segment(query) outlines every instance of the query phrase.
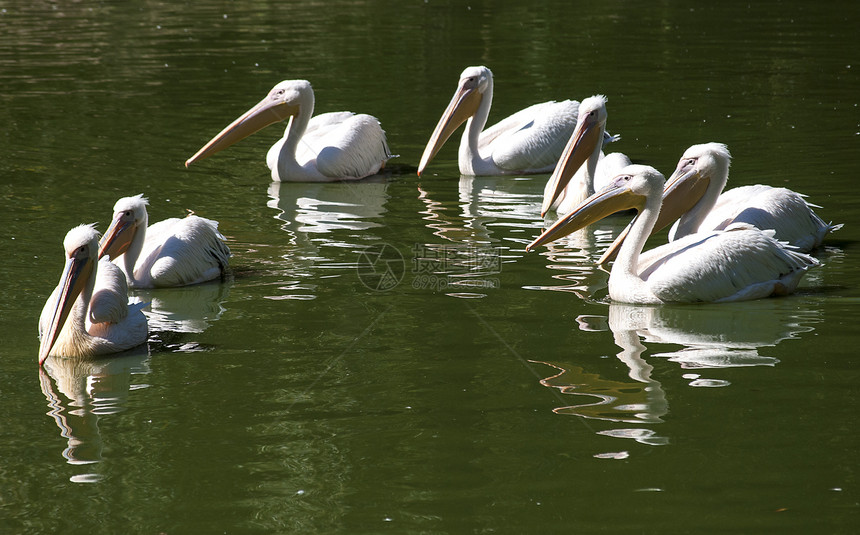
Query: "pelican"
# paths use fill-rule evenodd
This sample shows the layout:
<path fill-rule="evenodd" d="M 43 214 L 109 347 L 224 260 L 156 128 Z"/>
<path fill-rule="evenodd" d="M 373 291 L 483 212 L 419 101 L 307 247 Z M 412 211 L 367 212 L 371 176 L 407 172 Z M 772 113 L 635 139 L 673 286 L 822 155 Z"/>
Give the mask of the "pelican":
<path fill-rule="evenodd" d="M 720 231 L 711 231 L 690 235 L 642 254 L 642 249 L 658 217 L 662 203 L 663 175 L 650 166 L 630 165 L 604 189 L 591 196 L 569 215 L 562 218 L 529 245 L 527 250 L 556 239 L 620 210 L 633 208 L 639 212 L 632 225 L 628 238 L 622 246 L 609 277 L 609 296 L 613 301 L 636 304 L 657 304 L 673 302 L 721 302 L 747 300 L 792 293 L 807 269 L 818 264 L 814 258 L 787 248 L 772 237 L 772 231 L 764 232 L 745 224 L 739 224 Z"/>
<path fill-rule="evenodd" d="M 664 206 L 652 233 L 657 232 L 677 219 L 669 233 L 670 241 L 698 232 L 709 230 L 723 230 L 735 223 L 745 223 L 762 230 L 774 230 L 776 239 L 787 243 L 802 252 L 808 252 L 820 246 L 826 235 L 842 226 L 825 223 L 805 200 L 804 196 L 789 189 L 760 185 L 743 186 L 721 193 L 727 183 L 731 156 L 726 145 L 714 142 L 692 146 L 686 150 L 664 188 L 663 199 Z M 626 228 L 599 260 L 601 264 L 613 259 L 627 232 Z"/>
<path fill-rule="evenodd" d="M 554 208 L 558 214 L 568 213 L 588 197 L 604 186 L 623 169 L 632 163 L 628 157 L 620 152 L 604 156 L 601 149 L 606 135 L 605 128 L 607 116 L 606 106 L 607 98 L 602 95 L 596 95 L 583 100 L 580 104 L 576 126 L 545 188 L 541 212 L 541 217 Z"/>
<path fill-rule="evenodd" d="M 217 228 L 217 222 L 194 215 L 183 218 L 170 218 L 148 226 L 147 199 L 140 195 L 121 198 L 114 204 L 112 221 L 100 245 L 99 258 L 106 255 L 117 264 L 125 275 L 131 288 L 177 287 L 200 283 L 220 277 L 227 268 L 230 252 Z"/>
<path fill-rule="evenodd" d="M 39 325 L 40 339 L 39 361 L 40 367 L 49 356 L 78 357 L 118 353 L 142 344 L 147 338 L 147 321 L 141 310 L 146 304 L 128 305 L 128 288 L 122 272 L 107 260 L 98 261 L 98 234 L 93 225 L 81 225 L 69 231 L 64 240 L 66 259 L 65 268 L 58 284 L 42 310 Z"/>
<path fill-rule="evenodd" d="M 289 118 L 284 136 L 269 149 L 267 156 L 267 163 L 274 181 L 312 182 L 324 182 L 360 179 L 378 173 L 391 157 L 384 132 L 376 118 L 369 115 L 346 112 L 323 113 L 312 118 L 314 106 L 314 91 L 307 80 L 286 80 L 277 84 L 264 99 L 229 125 L 185 162 L 186 168 L 192 163 L 222 150 L 269 125 Z"/>
<path fill-rule="evenodd" d="M 493 75 L 489 68 L 482 66 L 472 66 L 465 69 L 461 74 L 457 90 L 434 130 L 423 153 L 418 169 L 419 176 L 451 135 L 462 123 L 466 123 L 459 150 L 459 170 L 462 175 L 473 176 L 546 173 L 552 170 L 575 126 L 579 105 L 575 100 L 551 101 L 533 105 L 510 116 L 484 131 L 493 99 Z M 606 135 L 606 141 L 614 141 L 619 137 Z"/>

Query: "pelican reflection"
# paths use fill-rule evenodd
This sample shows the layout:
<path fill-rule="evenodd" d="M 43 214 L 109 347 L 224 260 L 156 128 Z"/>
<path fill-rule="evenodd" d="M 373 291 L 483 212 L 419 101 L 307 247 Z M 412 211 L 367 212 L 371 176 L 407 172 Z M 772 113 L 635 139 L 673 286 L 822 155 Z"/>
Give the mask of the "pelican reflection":
<path fill-rule="evenodd" d="M 147 315 L 151 332 L 166 331 L 180 333 L 200 333 L 207 329 L 211 323 L 218 320 L 226 309 L 222 306 L 229 296 L 230 283 L 210 282 L 191 286 L 153 290 L 137 290 L 134 294 L 136 301 L 150 303 L 143 311 Z"/>
<path fill-rule="evenodd" d="M 576 415 L 590 419 L 601 420 L 624 424 L 637 424 L 646 425 L 663 423 L 663 416 L 669 411 L 666 395 L 660 383 L 651 376 L 653 367 L 642 358 L 642 354 L 646 349 L 634 331 L 620 329 L 612 332 L 615 344 L 623 350 L 617 354 L 618 359 L 627 366 L 629 380 L 603 378 L 599 374 L 586 372 L 582 367 L 543 362 L 559 372 L 540 381 L 542 385 L 557 389 L 561 394 L 580 396 L 597 400 L 593 402 L 558 407 L 553 410 L 556 414 Z M 653 429 L 620 427 L 597 432 L 600 434 L 622 438 L 631 438 L 641 443 L 651 445 L 666 445 L 669 439 L 659 436 Z"/>
<path fill-rule="evenodd" d="M 707 369 L 752 366 L 775 366 L 779 361 L 776 357 L 760 354 L 761 348 L 772 347 L 787 339 L 797 338 L 800 334 L 814 330 L 810 324 L 820 321 L 819 314 L 816 310 L 797 310 L 789 304 L 767 301 L 709 306 L 638 306 L 612 303 L 609 307 L 609 328 L 615 333 L 619 331 L 633 331 L 647 343 L 681 345 L 678 350 L 653 352 L 652 356 L 665 358 L 680 365 L 682 369 Z"/>
<path fill-rule="evenodd" d="M 613 303 L 609 305 L 608 316 L 583 315 L 576 318 L 579 330 L 586 332 L 611 332 L 615 344 L 622 350 L 616 356 L 627 368 L 627 380 L 606 378 L 577 366 L 559 363 L 541 362 L 556 369 L 557 373 L 542 380 L 540 384 L 556 389 L 562 394 L 597 398 L 594 402 L 561 406 L 554 409 L 555 413 L 576 415 L 591 419 L 648 426 L 661 423 L 669 410 L 667 396 L 660 382 L 652 376 L 653 367 L 643 358 L 651 345 L 650 356 L 664 358 L 679 364 L 682 369 L 698 371 L 713 369 L 777 365 L 780 359 L 760 352 L 763 348 L 771 348 L 786 340 L 814 330 L 813 324 L 821 321 L 820 312 L 813 310 L 798 310 L 790 304 L 777 301 L 759 301 L 715 306 L 639 306 Z M 632 439 L 642 443 L 655 445 L 668 443 L 668 438 L 659 436 L 653 429 L 620 427 L 597 432 L 603 435 Z M 700 373 L 684 373 L 691 386 L 729 386 L 729 380 L 702 377 Z M 653 344 L 682 346 L 678 349 L 654 351 Z"/>
<path fill-rule="evenodd" d="M 382 226 L 381 219 L 386 210 L 385 205 L 388 199 L 388 182 L 383 176 L 369 178 L 356 182 L 314 183 L 294 183 L 272 182 L 268 190 L 269 200 L 266 205 L 280 212 L 275 217 L 285 223 L 282 228 L 294 235 L 302 234 L 321 235 L 331 233 L 338 230 L 365 230 Z"/>
<path fill-rule="evenodd" d="M 543 180 L 536 177 L 478 177 L 462 175 L 459 180 L 456 200 L 451 197 L 451 190 L 447 187 L 432 188 L 435 182 L 426 183 L 418 186 L 420 201 L 425 205 L 418 215 L 426 221 L 425 225 L 437 237 L 449 242 L 460 243 L 488 243 L 514 239 L 525 244 L 533 231 L 541 228 L 542 220 L 539 216 L 541 196 L 534 193 L 534 182 Z M 522 234 L 522 240 L 515 239 L 518 234 Z M 502 236 L 498 236 L 499 231 L 505 231 Z"/>
<path fill-rule="evenodd" d="M 101 462 L 104 444 L 99 425 L 100 418 L 124 411 L 130 391 L 148 387 L 133 377 L 149 373 L 148 349 L 143 348 L 105 358 L 85 359 L 63 358 L 53 358 L 46 360 L 44 367 L 39 369 L 41 389 L 47 400 L 49 409 L 47 414 L 53 418 L 67 442 L 62 454 L 69 464 L 80 465 Z M 78 474 L 71 479 L 77 482 L 89 482 L 99 479 L 98 474 Z"/>

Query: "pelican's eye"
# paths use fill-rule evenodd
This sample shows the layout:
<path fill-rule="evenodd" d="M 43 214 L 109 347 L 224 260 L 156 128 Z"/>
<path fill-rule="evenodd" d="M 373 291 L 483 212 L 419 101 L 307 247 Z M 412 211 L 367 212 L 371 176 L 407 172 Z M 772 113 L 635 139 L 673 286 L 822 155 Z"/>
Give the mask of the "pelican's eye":
<path fill-rule="evenodd" d="M 83 245 L 74 250 L 71 256 L 77 259 L 86 259 L 89 255 L 89 250 L 87 245 Z"/>
<path fill-rule="evenodd" d="M 612 182 L 611 186 L 616 188 L 624 185 L 633 179 L 632 175 L 618 175 Z"/>

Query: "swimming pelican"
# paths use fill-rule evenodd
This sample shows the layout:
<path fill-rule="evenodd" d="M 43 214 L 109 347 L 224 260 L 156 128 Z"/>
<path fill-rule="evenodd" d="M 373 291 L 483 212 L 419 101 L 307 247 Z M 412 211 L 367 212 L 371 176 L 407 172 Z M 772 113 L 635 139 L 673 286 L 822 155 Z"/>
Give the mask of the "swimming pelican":
<path fill-rule="evenodd" d="M 465 69 L 461 74 L 457 90 L 434 130 L 421 158 L 418 170 L 419 176 L 451 135 L 465 121 L 466 125 L 459 148 L 459 170 L 462 175 L 477 176 L 514 174 L 545 173 L 553 169 L 576 124 L 579 103 L 575 100 L 551 101 L 533 105 L 510 116 L 482 132 L 487 122 L 493 96 L 493 75 L 489 68 L 482 66 L 472 66 Z M 617 136 L 607 136 L 607 141 L 615 141 Z"/>
<path fill-rule="evenodd" d="M 176 287 L 200 283 L 220 277 L 227 268 L 230 252 L 217 228 L 217 222 L 194 215 L 183 218 L 170 218 L 148 226 L 147 199 L 141 194 L 119 199 L 113 209 L 113 219 L 100 245 L 99 257 L 107 255 L 118 264 L 128 281 L 129 287 L 137 288 Z"/>
<path fill-rule="evenodd" d="M 273 181 L 324 182 L 360 179 L 378 173 L 392 156 L 389 150 L 384 132 L 376 118 L 369 115 L 346 112 L 323 113 L 312 118 L 314 106 L 314 91 L 307 80 L 287 80 L 277 84 L 262 101 L 234 121 L 185 162 L 186 167 L 192 163 L 222 150 L 269 125 L 290 118 L 284 136 L 270 148 L 266 157 Z"/>
<path fill-rule="evenodd" d="M 580 105 L 576 126 L 545 188 L 541 212 L 541 217 L 554 208 L 558 214 L 567 214 L 597 190 L 601 189 L 624 168 L 632 163 L 628 157 L 620 152 L 604 156 L 601 149 L 606 135 L 605 129 L 607 117 L 606 105 L 607 99 L 602 95 L 596 95 L 583 100 Z"/>
<path fill-rule="evenodd" d="M 804 196 L 789 189 L 760 185 L 743 186 L 721 193 L 727 183 L 731 156 L 725 144 L 713 143 L 692 145 L 686 150 L 664 188 L 663 199 L 664 206 L 651 234 L 655 233 L 676 220 L 669 233 L 669 240 L 673 241 L 686 235 L 709 230 L 723 230 L 735 223 L 745 223 L 762 230 L 774 230 L 776 239 L 787 243 L 802 252 L 808 252 L 821 245 L 826 234 L 842 227 L 826 223 L 812 210 L 812 206 L 805 201 Z M 598 261 L 602 264 L 614 258 L 628 230 L 626 228 Z"/>
<path fill-rule="evenodd" d="M 609 296 L 614 301 L 637 304 L 656 304 L 672 302 L 721 302 L 746 300 L 791 293 L 808 268 L 819 263 L 813 258 L 787 248 L 772 237 L 772 232 L 759 230 L 744 224 L 739 224 L 722 231 L 711 231 L 690 235 L 644 253 L 642 249 L 658 217 L 662 203 L 663 175 L 650 166 L 630 165 L 604 189 L 590 197 L 568 216 L 562 218 L 528 246 L 527 250 L 556 239 L 620 210 L 633 208 L 638 211 L 627 240 L 622 246 L 609 277 Z"/>
<path fill-rule="evenodd" d="M 93 225 L 81 225 L 69 231 L 64 240 L 66 264 L 58 285 L 46 302 L 41 314 L 39 324 L 40 341 L 39 362 L 41 366 L 48 356 L 77 357 L 117 353 L 145 343 L 147 336 L 147 321 L 141 310 L 146 304 L 128 305 L 128 288 L 122 272 L 107 260 L 98 261 L 98 234 Z"/>

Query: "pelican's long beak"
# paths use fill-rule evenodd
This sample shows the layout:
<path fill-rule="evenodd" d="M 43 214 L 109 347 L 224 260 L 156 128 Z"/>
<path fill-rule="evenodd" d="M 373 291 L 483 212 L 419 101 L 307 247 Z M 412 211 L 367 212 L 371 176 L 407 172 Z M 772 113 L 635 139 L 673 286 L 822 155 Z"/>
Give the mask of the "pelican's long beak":
<path fill-rule="evenodd" d="M 48 330 L 42 334 L 39 352 L 39 366 L 43 365 L 55 343 L 79 295 L 85 286 L 92 273 L 94 264 L 92 258 L 80 259 L 73 257 L 67 260 L 64 270 L 60 280 L 61 290 L 54 308 Z"/>
<path fill-rule="evenodd" d="M 429 163 L 456 129 L 477 112 L 483 98 L 482 93 L 475 87 L 467 87 L 463 86 L 458 89 L 435 128 L 421 158 L 417 173 L 419 177 Z"/>
<path fill-rule="evenodd" d="M 530 251 L 536 247 L 561 238 L 571 233 L 617 212 L 633 208 L 641 211 L 645 203 L 646 197 L 632 191 L 627 185 L 630 175 L 620 175 L 610 184 L 602 190 L 589 197 L 572 212 L 558 221 L 527 246 L 525 250 Z"/>
<path fill-rule="evenodd" d="M 132 241 L 137 230 L 133 222 L 125 220 L 121 212 L 114 219 L 102 238 L 99 245 L 98 259 L 106 255 L 112 261 L 119 256 L 125 253 Z"/>
<path fill-rule="evenodd" d="M 552 205 L 559 197 L 574 175 L 603 141 L 603 134 L 596 118 L 592 117 L 587 117 L 578 123 L 571 138 L 566 146 L 550 179 L 552 195 L 544 198 L 541 210 L 541 217 L 544 217 Z"/>
<path fill-rule="evenodd" d="M 284 120 L 298 113 L 298 106 L 284 101 L 278 94 L 273 92 L 256 105 L 234 121 L 213 138 L 195 154 L 184 163 L 186 167 L 198 160 L 205 158 L 222 150 L 260 130 L 270 125 Z"/>
<path fill-rule="evenodd" d="M 651 234 L 652 235 L 670 225 L 693 207 L 705 193 L 710 183 L 710 177 L 702 175 L 691 165 L 686 165 L 682 161 L 667 182 L 663 192 L 660 213 Z M 619 235 L 599 259 L 598 264 L 602 266 L 615 258 L 631 227 L 632 222 Z"/>

